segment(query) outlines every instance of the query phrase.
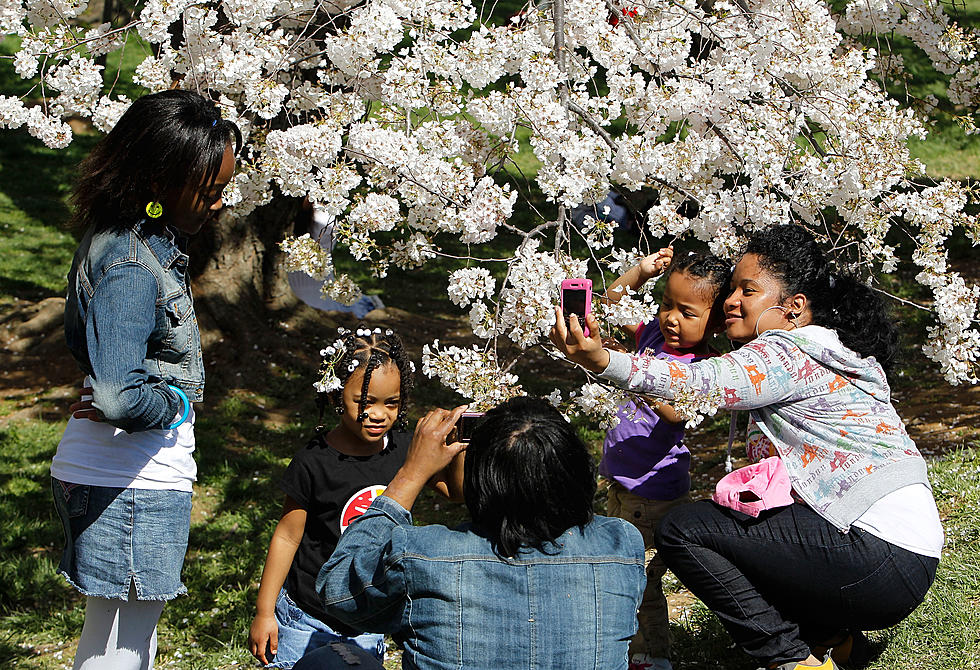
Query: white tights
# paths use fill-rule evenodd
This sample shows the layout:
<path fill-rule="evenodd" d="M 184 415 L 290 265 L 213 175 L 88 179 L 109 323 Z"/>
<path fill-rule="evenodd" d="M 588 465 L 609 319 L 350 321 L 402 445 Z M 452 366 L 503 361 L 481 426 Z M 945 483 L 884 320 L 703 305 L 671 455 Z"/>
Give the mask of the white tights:
<path fill-rule="evenodd" d="M 85 619 L 73 666 L 73 670 L 152 670 L 157 649 L 156 625 L 164 607 L 165 601 L 141 601 L 136 598 L 135 586 L 131 584 L 128 600 L 87 597 Z"/>

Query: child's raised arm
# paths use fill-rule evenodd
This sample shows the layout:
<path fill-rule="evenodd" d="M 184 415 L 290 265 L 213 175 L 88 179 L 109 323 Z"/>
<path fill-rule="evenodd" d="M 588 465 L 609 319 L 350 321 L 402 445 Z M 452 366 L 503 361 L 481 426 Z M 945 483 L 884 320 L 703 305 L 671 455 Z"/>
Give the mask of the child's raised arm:
<path fill-rule="evenodd" d="M 671 261 L 673 254 L 673 248 L 669 246 L 643 258 L 639 263 L 628 270 L 609 286 L 604 296 L 599 299 L 609 304 L 615 304 L 626 294 L 622 287 L 627 287 L 631 290 L 636 290 L 652 278 L 661 274 Z M 635 337 L 639 323 L 621 327 L 631 337 Z"/>
<path fill-rule="evenodd" d="M 272 661 L 272 657 L 266 657 L 267 648 L 273 656 L 277 653 L 278 643 L 278 624 L 274 613 L 277 599 L 288 573 L 305 530 L 307 511 L 290 497 L 286 495 L 282 516 L 273 534 L 262 575 L 257 600 L 256 613 L 249 631 L 249 647 L 251 654 L 265 666 Z"/>

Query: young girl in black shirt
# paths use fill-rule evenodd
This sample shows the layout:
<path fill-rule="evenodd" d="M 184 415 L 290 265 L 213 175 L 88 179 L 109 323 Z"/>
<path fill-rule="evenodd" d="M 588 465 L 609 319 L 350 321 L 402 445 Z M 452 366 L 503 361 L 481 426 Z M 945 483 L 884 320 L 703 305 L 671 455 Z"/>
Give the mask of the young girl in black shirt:
<path fill-rule="evenodd" d="M 273 534 L 260 585 L 256 613 L 249 634 L 250 652 L 269 668 L 290 668 L 306 653 L 337 640 L 352 642 L 383 659 L 384 643 L 382 634 L 359 634 L 326 616 L 314 592 L 314 581 L 346 527 L 369 506 L 403 464 L 411 435 L 392 430 L 404 424 L 406 401 L 413 384 L 414 365 L 409 361 L 399 337 L 389 329 L 360 327 L 353 331 L 340 330 L 341 338 L 320 353 L 324 358 L 321 380 L 315 384 L 320 408 L 331 406 L 340 416 L 339 425 L 325 434 L 320 432 L 295 454 L 280 483 L 285 495 L 283 514 Z M 448 497 L 449 485 L 444 480 L 432 486 Z"/>

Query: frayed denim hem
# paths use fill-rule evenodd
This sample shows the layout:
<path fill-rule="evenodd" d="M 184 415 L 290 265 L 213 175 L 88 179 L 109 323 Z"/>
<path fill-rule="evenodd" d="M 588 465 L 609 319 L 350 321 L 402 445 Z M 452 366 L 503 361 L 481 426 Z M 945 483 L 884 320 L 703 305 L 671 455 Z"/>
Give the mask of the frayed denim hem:
<path fill-rule="evenodd" d="M 60 569 L 56 572 L 65 578 L 67 583 L 82 595 L 88 597 L 93 597 L 111 600 L 118 600 L 129 601 L 129 588 L 124 592 L 117 594 L 98 593 L 86 590 L 76 583 L 66 571 Z M 146 595 L 139 592 L 138 581 L 133 580 L 137 585 L 137 600 L 142 601 L 170 601 L 182 595 L 188 595 L 188 590 L 184 584 L 175 592 L 169 594 L 157 595 Z"/>

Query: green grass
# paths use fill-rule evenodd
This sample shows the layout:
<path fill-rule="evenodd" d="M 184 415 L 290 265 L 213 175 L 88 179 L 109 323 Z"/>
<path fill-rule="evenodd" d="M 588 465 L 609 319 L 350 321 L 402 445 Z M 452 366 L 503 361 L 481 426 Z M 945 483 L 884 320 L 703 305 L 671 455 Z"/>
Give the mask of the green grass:
<path fill-rule="evenodd" d="M 259 404 L 274 399 L 243 394 L 227 401 L 198 423 L 200 479 L 195 489 L 194 518 L 183 578 L 191 593 L 168 604 L 161 619 L 159 667 L 203 669 L 249 666 L 251 660 L 245 646 L 261 567 L 281 503 L 276 483 L 294 448 L 309 434 L 312 426 L 299 420 L 277 429 L 252 420 Z M 5 529 L 0 545 L 0 666 L 54 669 L 69 659 L 82 622 L 81 598 L 54 573 L 61 547 L 61 531 L 50 502 L 48 465 L 64 426 L 63 422 L 12 422 L 0 429 L 0 509 Z M 947 534 L 947 545 L 934 586 L 923 605 L 906 621 L 892 629 L 870 635 L 882 652 L 870 670 L 964 669 L 980 651 L 980 569 L 980 532 L 976 523 L 980 510 L 980 444 L 930 463 L 930 476 Z M 754 665 L 732 646 L 716 619 L 699 603 L 686 609 L 673 627 L 678 669 L 712 667 L 745 670 Z M 417 508 L 419 522 L 455 523 L 465 516 L 459 507 L 426 497 Z"/>
<path fill-rule="evenodd" d="M 94 144 L 95 136 L 78 136 L 66 150 L 58 151 L 47 148 L 21 130 L 0 132 L 0 235 L 3 241 L 0 256 L 0 304 L 15 298 L 35 300 L 64 293 L 65 280 L 77 242 L 73 235 L 65 228 L 69 215 L 66 199 L 70 191 L 75 166 Z"/>
<path fill-rule="evenodd" d="M 980 444 L 929 463 L 930 475 L 947 538 L 947 542 L 935 581 L 923 604 L 905 621 L 891 629 L 868 633 L 879 656 L 868 666 L 868 670 L 957 670 L 974 667 L 980 650 L 980 548 L 980 532 L 976 523 L 980 510 Z M 676 669 L 727 668 L 733 670 L 747 670 L 756 666 L 740 653 L 732 650 L 730 639 L 716 618 L 699 602 L 683 612 L 679 622 L 673 626 Z"/>

